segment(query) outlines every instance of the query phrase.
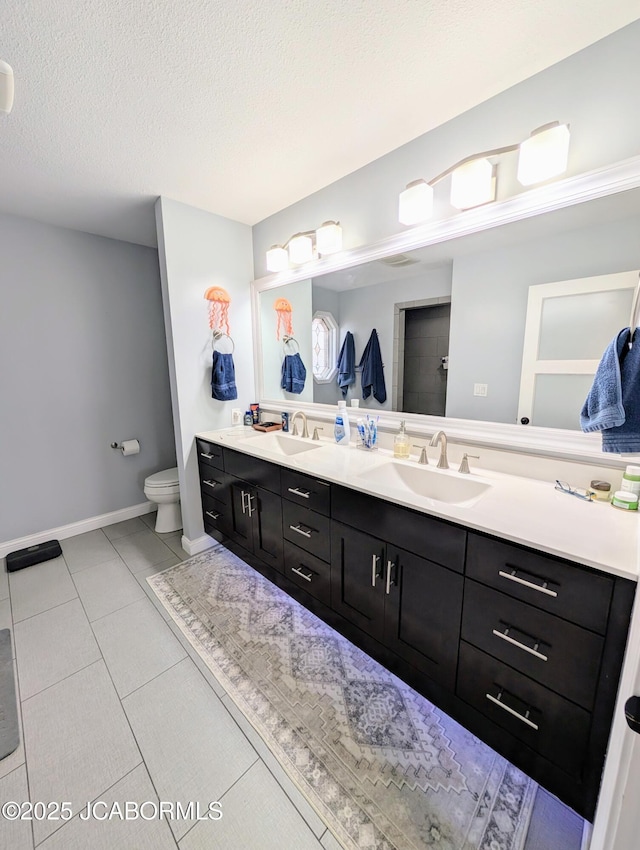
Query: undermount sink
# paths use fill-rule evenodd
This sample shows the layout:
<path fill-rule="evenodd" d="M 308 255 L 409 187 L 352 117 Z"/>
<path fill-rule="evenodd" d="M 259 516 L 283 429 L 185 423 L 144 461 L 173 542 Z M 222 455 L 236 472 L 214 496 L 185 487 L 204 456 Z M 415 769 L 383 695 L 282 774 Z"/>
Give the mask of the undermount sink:
<path fill-rule="evenodd" d="M 390 462 L 375 467 L 356 476 L 362 481 L 385 488 L 408 491 L 415 495 L 449 504 L 466 505 L 473 503 L 489 490 L 491 484 L 473 477 L 464 477 L 418 465 Z"/>
<path fill-rule="evenodd" d="M 275 433 L 271 432 L 243 440 L 242 443 L 252 447 L 260 447 L 267 451 L 285 456 L 290 456 L 320 448 L 321 444 L 304 441 L 293 436 L 286 436 L 280 433 Z"/>

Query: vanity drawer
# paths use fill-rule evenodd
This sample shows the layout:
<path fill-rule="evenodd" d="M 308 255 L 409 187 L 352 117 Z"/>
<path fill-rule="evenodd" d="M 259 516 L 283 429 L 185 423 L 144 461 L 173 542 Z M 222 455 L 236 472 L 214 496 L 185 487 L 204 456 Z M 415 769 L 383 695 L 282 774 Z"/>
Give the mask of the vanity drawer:
<path fill-rule="evenodd" d="M 598 635 L 518 600 L 469 579 L 465 582 L 461 638 L 588 710 L 592 708 L 597 685 L 604 639 Z"/>
<path fill-rule="evenodd" d="M 229 505 L 202 494 L 203 516 L 205 530 L 215 529 L 225 534 L 229 534 L 231 527 L 231 508 Z"/>
<path fill-rule="evenodd" d="M 523 601 L 602 634 L 605 634 L 614 582 L 612 578 L 592 572 L 585 568 L 567 563 L 552 557 L 539 554 L 507 543 L 469 533 L 466 568 L 467 575 Z"/>
<path fill-rule="evenodd" d="M 198 458 L 198 462 L 200 466 L 204 465 L 211 466 L 221 469 L 223 468 L 223 450 L 221 446 L 204 440 L 200 438 L 196 438 Z"/>
<path fill-rule="evenodd" d="M 229 449 L 225 447 L 224 452 L 224 470 L 240 479 L 280 495 L 280 467 L 258 458 Z"/>
<path fill-rule="evenodd" d="M 287 469 L 281 469 L 281 491 L 283 498 L 303 506 L 326 516 L 330 516 L 330 497 L 331 489 L 329 484 L 309 476 Z"/>
<path fill-rule="evenodd" d="M 228 503 L 229 499 L 228 482 L 228 478 L 225 473 L 213 467 L 207 467 L 205 466 L 200 469 L 201 479 L 200 485 L 203 496 L 207 496 L 212 497 L 221 502 Z"/>
<path fill-rule="evenodd" d="M 566 700 L 504 664 L 462 641 L 460 647 L 457 689 L 458 696 L 524 743 L 575 778 L 580 779 L 583 765 L 587 755 L 591 718 L 587 711 Z"/>
<path fill-rule="evenodd" d="M 288 541 L 284 541 L 284 560 L 286 577 L 314 597 L 328 606 L 330 605 L 330 565 Z"/>
<path fill-rule="evenodd" d="M 283 512 L 283 524 L 284 538 L 324 561 L 330 561 L 330 520 L 325 516 L 284 500 L 282 504 Z"/>

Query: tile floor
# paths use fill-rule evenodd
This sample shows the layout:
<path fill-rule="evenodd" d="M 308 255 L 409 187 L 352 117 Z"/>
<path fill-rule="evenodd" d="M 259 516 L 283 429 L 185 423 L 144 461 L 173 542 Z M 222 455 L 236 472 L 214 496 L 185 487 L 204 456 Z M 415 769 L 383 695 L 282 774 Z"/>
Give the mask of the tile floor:
<path fill-rule="evenodd" d="M 158 536 L 153 530 L 155 515 L 151 514 L 62 541 L 63 557 L 8 575 L 0 564 L 0 628 L 11 627 L 20 702 L 21 744 L 17 751 L 0 762 L 0 801 L 69 802 L 75 815 L 71 820 L 8 821 L 0 817 L 0 848 L 54 850 L 166 850 L 258 849 L 339 850 L 338 844 L 173 624 L 148 586 L 145 578 L 188 557 L 180 545 L 180 533 Z M 79 815 L 90 801 L 105 801 L 95 814 L 101 816 L 116 802 L 200 801 L 202 817 L 209 802 L 220 801 L 222 819 L 81 819 Z"/>

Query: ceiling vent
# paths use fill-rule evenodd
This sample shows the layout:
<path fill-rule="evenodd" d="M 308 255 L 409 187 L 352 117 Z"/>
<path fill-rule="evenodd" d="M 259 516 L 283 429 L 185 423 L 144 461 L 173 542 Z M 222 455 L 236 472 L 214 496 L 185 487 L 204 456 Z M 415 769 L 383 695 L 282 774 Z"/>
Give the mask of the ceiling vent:
<path fill-rule="evenodd" d="M 399 254 L 380 259 L 379 262 L 394 268 L 403 267 L 419 263 L 419 260 L 410 257 L 404 254 Z"/>

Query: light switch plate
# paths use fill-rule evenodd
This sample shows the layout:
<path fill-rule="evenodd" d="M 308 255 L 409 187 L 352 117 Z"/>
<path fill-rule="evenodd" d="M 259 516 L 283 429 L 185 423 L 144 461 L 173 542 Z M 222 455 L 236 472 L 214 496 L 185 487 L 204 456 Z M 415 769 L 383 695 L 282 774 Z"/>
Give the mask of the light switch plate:
<path fill-rule="evenodd" d="M 481 383 L 474 383 L 474 389 L 473 396 L 486 397 L 488 393 L 488 385 Z"/>
<path fill-rule="evenodd" d="M 231 412 L 232 416 L 232 426 L 238 426 L 242 424 L 242 413 L 241 409 L 237 408 L 233 408 Z"/>

